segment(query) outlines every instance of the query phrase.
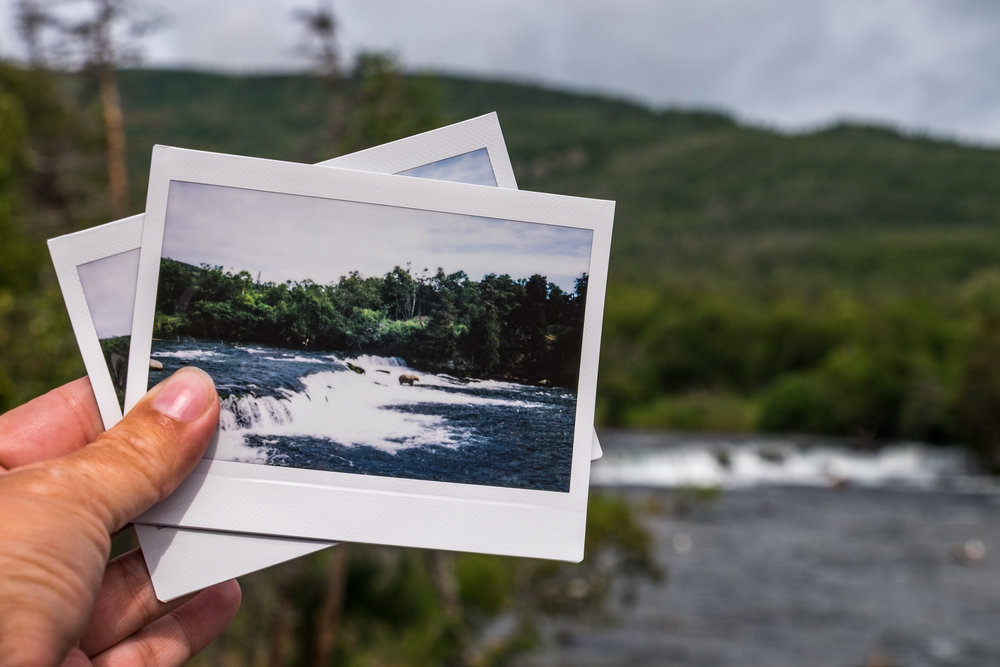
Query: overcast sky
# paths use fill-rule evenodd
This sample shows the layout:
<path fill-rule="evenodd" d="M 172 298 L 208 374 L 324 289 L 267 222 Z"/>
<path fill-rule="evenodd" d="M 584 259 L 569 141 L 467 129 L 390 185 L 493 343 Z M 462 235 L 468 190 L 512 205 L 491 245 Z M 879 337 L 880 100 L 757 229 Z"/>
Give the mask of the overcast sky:
<path fill-rule="evenodd" d="M 810 128 L 847 117 L 892 123 L 906 129 L 1000 145 L 1000 3 L 995 0 L 613 0 L 425 0 L 418 2 L 379 0 L 335 0 L 334 8 L 340 22 L 340 44 L 349 58 L 360 50 L 394 50 L 406 67 L 511 77 L 626 96 L 656 106 L 707 106 L 729 110 L 746 121 L 790 129 Z M 136 4 L 158 8 L 170 19 L 167 27 L 145 41 L 146 63 L 248 71 L 299 68 L 305 61 L 295 50 L 304 32 L 293 18 L 294 8 L 315 7 L 317 0 L 241 0 L 237 2 L 206 2 L 202 0 L 136 0 Z M 13 55 L 18 49 L 11 27 L 12 1 L 0 8 L 0 54 Z"/>
<path fill-rule="evenodd" d="M 397 173 L 413 177 L 442 180 L 495 187 L 497 186 L 496 178 L 490 160 L 488 149 L 482 148 Z"/>
<path fill-rule="evenodd" d="M 99 339 L 130 334 L 135 296 L 135 291 L 126 287 L 136 285 L 140 250 L 135 249 L 78 266 L 78 273 L 90 313 Z"/>
<path fill-rule="evenodd" d="M 443 268 L 446 273 L 464 271 L 476 282 L 488 273 L 509 274 L 517 280 L 538 273 L 570 293 L 577 277 L 589 270 L 592 235 L 590 230 L 502 220 L 254 190 L 174 181 L 170 186 L 164 230 L 162 256 L 195 265 L 220 265 L 231 272 L 245 270 L 265 283 L 310 280 L 322 284 L 334 283 L 354 270 L 366 277 L 380 277 L 397 267 L 410 265 L 414 274 Z"/>

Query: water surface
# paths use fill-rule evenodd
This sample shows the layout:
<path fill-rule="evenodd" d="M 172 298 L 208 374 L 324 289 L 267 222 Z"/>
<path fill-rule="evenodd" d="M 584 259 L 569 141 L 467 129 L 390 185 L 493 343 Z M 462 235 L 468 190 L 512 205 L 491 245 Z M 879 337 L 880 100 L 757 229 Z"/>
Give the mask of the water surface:
<path fill-rule="evenodd" d="M 222 401 L 219 445 L 212 458 L 232 461 L 371 475 L 566 492 L 569 488 L 576 396 L 571 390 L 486 380 L 469 380 L 410 368 L 402 358 L 345 355 L 341 353 L 291 350 L 259 345 L 237 345 L 194 340 L 153 342 L 152 357 L 163 363 L 164 370 L 150 372 L 151 385 L 185 364 L 198 365 L 213 376 Z M 410 386 L 399 381 L 405 373 L 420 378 Z"/>

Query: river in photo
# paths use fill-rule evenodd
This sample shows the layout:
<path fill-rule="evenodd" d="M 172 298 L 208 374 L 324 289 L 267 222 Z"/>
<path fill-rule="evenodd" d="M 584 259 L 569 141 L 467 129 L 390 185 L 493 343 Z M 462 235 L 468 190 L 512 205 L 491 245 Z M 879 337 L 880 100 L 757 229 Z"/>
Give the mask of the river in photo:
<path fill-rule="evenodd" d="M 390 477 L 564 492 L 569 489 L 576 393 L 564 388 L 541 387 L 493 380 L 467 379 L 410 368 L 403 358 L 283 349 L 261 345 L 238 345 L 189 339 L 180 341 L 153 341 L 152 357 L 163 364 L 163 370 L 150 372 L 151 386 L 185 365 L 196 365 L 212 375 L 222 402 L 219 445 L 209 456 L 220 460 Z M 412 384 L 401 381 L 406 376 L 418 377 Z"/>
<path fill-rule="evenodd" d="M 991 666 L 1000 664 L 1000 632 L 996 632 L 1000 602 L 1000 482 L 981 472 L 959 447 L 934 447 L 918 443 L 894 443 L 873 450 L 841 442 L 808 438 L 599 431 L 605 457 L 594 464 L 592 492 L 626 497 L 651 532 L 656 557 L 668 575 L 664 584 L 642 583 L 632 595 L 615 597 L 608 619 L 588 624 L 567 620 L 545 621 L 546 648 L 515 662 L 530 667 L 629 665 L 633 666 L 834 667 Z"/>

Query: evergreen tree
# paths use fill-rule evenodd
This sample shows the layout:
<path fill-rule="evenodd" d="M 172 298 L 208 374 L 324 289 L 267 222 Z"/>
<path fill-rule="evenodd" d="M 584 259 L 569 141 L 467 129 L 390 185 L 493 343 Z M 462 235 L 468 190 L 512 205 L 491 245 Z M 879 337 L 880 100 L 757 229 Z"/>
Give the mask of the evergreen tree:
<path fill-rule="evenodd" d="M 496 306 L 491 294 L 483 296 L 482 301 L 476 309 L 470 324 L 467 349 L 471 365 L 478 374 L 492 375 L 500 367 L 501 328 Z"/>
<path fill-rule="evenodd" d="M 354 111 L 348 123 L 345 135 L 344 151 L 349 151 L 368 147 L 432 129 L 444 123 L 435 89 L 430 80 L 405 77 L 396 58 L 390 54 L 378 53 L 366 53 L 358 56 L 353 77 L 355 81 L 353 106 Z"/>
<path fill-rule="evenodd" d="M 521 342 L 522 346 L 521 350 L 528 368 L 537 368 L 538 364 L 544 360 L 546 355 L 546 306 L 548 294 L 547 281 L 545 277 L 535 273 L 525 282 L 524 297 L 520 310 Z"/>
<path fill-rule="evenodd" d="M 458 344 L 455 334 L 456 315 L 457 313 L 453 296 L 450 291 L 446 289 L 439 296 L 440 304 L 431 317 L 425 330 L 422 355 L 425 359 L 435 362 L 448 364 L 453 362 L 457 356 Z"/>

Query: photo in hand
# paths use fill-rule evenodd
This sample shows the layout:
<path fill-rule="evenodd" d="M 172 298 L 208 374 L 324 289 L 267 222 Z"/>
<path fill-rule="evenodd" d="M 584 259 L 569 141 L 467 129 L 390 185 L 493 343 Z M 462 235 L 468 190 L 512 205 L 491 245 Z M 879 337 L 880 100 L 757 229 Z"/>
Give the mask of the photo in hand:
<path fill-rule="evenodd" d="M 587 283 L 593 234 L 590 230 L 220 186 L 173 181 L 168 195 L 153 334 L 150 386 L 187 363 L 196 363 L 214 377 L 223 405 L 218 444 L 212 456 L 222 460 L 359 474 L 568 492 Z"/>
<path fill-rule="evenodd" d="M 159 147 L 154 151 L 130 358 L 127 405 L 135 404 L 150 380 L 149 359 L 164 364 L 164 372 L 195 360 L 215 377 L 227 411 L 214 450 L 178 492 L 142 517 L 143 522 L 196 528 L 505 553 L 574 560 L 581 557 L 600 329 L 613 203 L 601 201 L 308 166 Z M 241 503 L 239 517 L 218 510 L 221 496 Z"/>

